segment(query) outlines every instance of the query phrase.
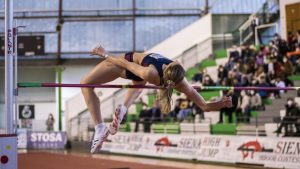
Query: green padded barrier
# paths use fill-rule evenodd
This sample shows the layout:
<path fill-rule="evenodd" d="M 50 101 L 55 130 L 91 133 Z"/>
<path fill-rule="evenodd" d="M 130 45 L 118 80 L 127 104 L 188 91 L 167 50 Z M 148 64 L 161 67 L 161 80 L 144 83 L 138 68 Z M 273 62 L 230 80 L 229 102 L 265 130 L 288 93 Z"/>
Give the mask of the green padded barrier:
<path fill-rule="evenodd" d="M 207 101 L 208 101 L 213 97 L 220 97 L 220 91 L 204 91 L 200 92 L 201 96 Z"/>
<path fill-rule="evenodd" d="M 288 79 L 292 81 L 300 81 L 300 76 L 298 75 L 291 75 L 293 76 L 289 76 Z"/>
<path fill-rule="evenodd" d="M 215 135 L 236 135 L 236 124 L 215 124 L 211 126 L 211 133 Z"/>
<path fill-rule="evenodd" d="M 165 129 L 165 125 L 163 124 L 158 123 L 156 124 L 152 124 L 152 128 L 154 133 L 164 133 L 165 131 L 164 127 Z"/>
<path fill-rule="evenodd" d="M 264 105 L 272 105 L 273 102 L 272 99 L 266 98 L 268 99 L 263 99 L 262 102 Z"/>
<path fill-rule="evenodd" d="M 199 71 L 199 69 L 194 67 L 190 68 L 186 71 L 186 77 L 188 81 L 191 81 L 194 75 L 198 73 Z"/>
<path fill-rule="evenodd" d="M 135 112 L 134 114 L 128 113 L 127 116 L 126 121 L 129 122 L 135 122 L 138 118 L 138 116 Z"/>
<path fill-rule="evenodd" d="M 179 134 L 180 132 L 180 127 L 178 123 L 169 123 L 165 125 L 166 129 L 166 132 L 169 134 Z"/>
<path fill-rule="evenodd" d="M 256 111 L 251 111 L 250 114 L 251 117 L 257 117 L 258 116 L 258 112 Z"/>
<path fill-rule="evenodd" d="M 213 59 L 204 59 L 200 64 L 200 68 L 203 68 L 215 66 L 217 65 L 215 60 Z"/>
<path fill-rule="evenodd" d="M 226 49 L 220 49 L 222 50 L 217 50 L 215 53 L 216 58 L 218 59 L 222 58 L 226 58 L 227 57 L 227 53 Z"/>
<path fill-rule="evenodd" d="M 119 131 L 124 132 L 130 132 L 131 131 L 130 124 L 128 123 L 124 123 L 126 124 L 121 124 L 119 130 Z"/>
<path fill-rule="evenodd" d="M 138 102 L 139 103 L 135 103 L 136 113 L 139 115 L 142 109 L 143 105 L 142 103 Z"/>
<path fill-rule="evenodd" d="M 156 95 L 154 94 L 148 94 L 148 107 L 152 107 L 154 102 L 156 98 Z"/>

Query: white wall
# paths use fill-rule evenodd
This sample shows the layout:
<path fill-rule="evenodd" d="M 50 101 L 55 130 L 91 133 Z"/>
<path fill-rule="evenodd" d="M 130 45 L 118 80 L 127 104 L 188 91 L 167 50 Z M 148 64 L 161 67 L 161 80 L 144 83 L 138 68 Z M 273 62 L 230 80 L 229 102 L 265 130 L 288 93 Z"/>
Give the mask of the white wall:
<path fill-rule="evenodd" d="M 18 101 L 22 104 L 37 104 L 37 114 L 36 112 L 37 117 L 45 115 L 40 113 L 47 113 L 51 111 L 55 117 L 57 114 L 55 102 L 55 88 L 20 88 L 19 91 Z M 55 67 L 19 67 L 18 76 L 19 77 L 18 82 L 55 82 Z M 4 128 L 5 121 L 4 102 L 4 70 L 2 67 L 0 70 L 0 128 Z"/>
<path fill-rule="evenodd" d="M 297 3 L 300 3 L 300 0 L 280 0 L 280 11 L 281 29 L 280 27 L 281 31 L 281 36 L 286 39 L 287 39 L 286 34 L 287 36 L 286 20 L 286 5 Z"/>
<path fill-rule="evenodd" d="M 46 122 L 45 124 L 47 117 L 48 119 L 49 114 L 52 113 L 55 120 L 54 126 L 54 130 L 58 131 L 58 116 L 56 106 L 56 102 L 49 102 L 47 103 L 20 103 L 23 104 L 33 104 L 35 107 L 35 120 L 34 118 L 33 123 L 32 130 L 35 131 L 45 131 L 46 129 Z"/>
<path fill-rule="evenodd" d="M 174 35 L 168 38 L 151 49 L 147 52 L 156 52 L 161 54 L 171 59 L 174 59 L 180 55 L 185 51 L 193 46 L 202 42 L 212 37 L 212 18 L 211 14 L 210 14 L 201 18 L 197 21 L 188 26 Z"/>

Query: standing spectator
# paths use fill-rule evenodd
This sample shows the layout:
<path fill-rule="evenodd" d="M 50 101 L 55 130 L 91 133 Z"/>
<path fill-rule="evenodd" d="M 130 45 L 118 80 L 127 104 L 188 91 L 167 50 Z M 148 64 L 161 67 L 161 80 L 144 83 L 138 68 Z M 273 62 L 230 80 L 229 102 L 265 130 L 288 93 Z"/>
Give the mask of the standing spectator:
<path fill-rule="evenodd" d="M 53 131 L 54 129 L 54 123 L 55 121 L 52 113 L 50 113 L 47 120 L 46 121 L 47 131 Z"/>
<path fill-rule="evenodd" d="M 255 15 L 254 15 L 251 21 L 251 25 L 253 34 L 254 44 L 256 41 L 256 34 L 255 30 L 256 26 L 260 25 L 259 24 L 259 18 Z"/>
<path fill-rule="evenodd" d="M 232 96 L 232 100 L 233 106 L 230 108 L 224 108 L 220 109 L 220 115 L 219 119 L 220 119 L 218 123 L 223 123 L 223 114 L 227 115 L 228 117 L 228 121 L 229 123 L 233 123 L 233 119 L 232 117 L 234 116 L 232 116 L 235 111 L 236 111 L 238 102 L 238 96 L 237 94 L 227 90 L 224 90 L 223 92 L 223 96 L 227 95 L 228 96 Z"/>
<path fill-rule="evenodd" d="M 153 106 L 152 108 L 147 110 L 148 109 L 143 109 L 140 113 L 139 119 L 136 123 L 135 132 L 139 131 L 138 130 L 139 123 L 143 123 L 144 127 L 144 131 L 145 133 L 149 133 L 150 132 L 152 123 L 158 122 L 161 121 L 161 113 L 160 109 L 158 105 L 158 101 L 154 101 Z"/>

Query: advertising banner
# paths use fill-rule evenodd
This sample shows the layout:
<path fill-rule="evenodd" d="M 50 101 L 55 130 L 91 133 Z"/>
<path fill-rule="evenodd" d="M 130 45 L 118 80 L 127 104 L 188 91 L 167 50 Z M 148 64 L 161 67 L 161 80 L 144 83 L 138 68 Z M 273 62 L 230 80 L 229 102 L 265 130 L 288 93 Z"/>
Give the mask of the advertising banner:
<path fill-rule="evenodd" d="M 27 148 L 31 149 L 63 149 L 65 148 L 66 140 L 67 142 L 66 134 L 65 132 L 27 132 Z"/>
<path fill-rule="evenodd" d="M 296 138 L 253 138 L 242 138 L 243 141 L 237 150 L 240 151 L 240 155 L 236 158 L 237 162 L 243 163 L 262 164 L 267 167 L 284 168 L 300 168 L 300 140 Z"/>
<path fill-rule="evenodd" d="M 282 168 L 300 168 L 300 140 L 296 138 L 273 138 L 263 137 L 229 136 L 199 135 L 195 136 L 191 135 L 154 134 L 126 133 L 121 133 L 121 132 L 116 135 L 110 136 L 104 144 L 102 150 L 114 153 L 132 154 L 137 155 L 160 157 L 168 158 L 185 159 L 204 161 L 232 163 L 240 163 L 260 165 L 267 167 Z"/>
<path fill-rule="evenodd" d="M 18 130 L 18 148 L 38 149 L 64 149 L 66 144 L 67 138 L 66 133 L 64 132 L 35 132 L 23 130 Z"/>

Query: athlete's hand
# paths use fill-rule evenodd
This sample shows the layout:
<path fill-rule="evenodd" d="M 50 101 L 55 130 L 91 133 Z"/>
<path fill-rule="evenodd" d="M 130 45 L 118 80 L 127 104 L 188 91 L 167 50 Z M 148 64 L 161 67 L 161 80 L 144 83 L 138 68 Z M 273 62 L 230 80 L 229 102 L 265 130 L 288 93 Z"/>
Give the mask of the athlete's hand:
<path fill-rule="evenodd" d="M 103 58 L 107 58 L 107 55 L 105 49 L 100 45 L 98 46 L 91 50 L 93 51 L 89 52 L 92 54 L 90 55 L 97 55 Z"/>
<path fill-rule="evenodd" d="M 225 107 L 229 108 L 233 106 L 232 101 L 232 97 L 230 96 L 224 96 L 221 100 L 222 103 L 224 107 Z"/>

